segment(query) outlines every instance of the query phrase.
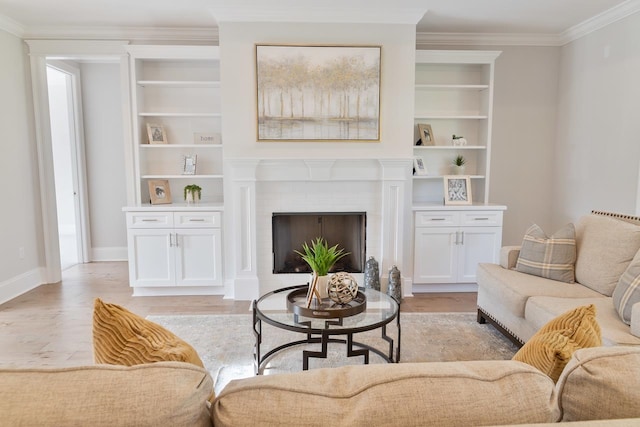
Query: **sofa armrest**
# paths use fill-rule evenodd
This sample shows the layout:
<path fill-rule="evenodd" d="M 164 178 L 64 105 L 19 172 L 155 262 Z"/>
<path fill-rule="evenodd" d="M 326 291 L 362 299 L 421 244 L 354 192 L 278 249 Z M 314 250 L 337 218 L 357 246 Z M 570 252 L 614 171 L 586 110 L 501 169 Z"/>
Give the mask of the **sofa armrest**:
<path fill-rule="evenodd" d="M 632 306 L 631 321 L 630 328 L 631 334 L 637 337 L 640 337 L 640 301 Z"/>
<path fill-rule="evenodd" d="M 501 248 L 500 253 L 500 264 L 503 268 L 507 269 L 511 269 L 515 268 L 519 254 L 521 246 L 505 246 Z"/>

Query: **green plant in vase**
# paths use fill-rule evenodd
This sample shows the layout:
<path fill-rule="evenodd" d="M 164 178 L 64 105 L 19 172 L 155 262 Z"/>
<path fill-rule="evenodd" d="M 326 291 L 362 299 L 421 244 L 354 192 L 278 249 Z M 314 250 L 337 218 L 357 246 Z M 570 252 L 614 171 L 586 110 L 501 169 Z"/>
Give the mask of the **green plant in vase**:
<path fill-rule="evenodd" d="M 201 196 L 202 188 L 199 186 L 195 184 L 191 184 L 184 187 L 183 194 L 184 200 L 188 202 L 194 202 L 198 200 L 201 200 Z"/>
<path fill-rule="evenodd" d="M 309 306 L 314 295 L 320 300 L 327 297 L 327 279 L 329 271 L 338 260 L 350 254 L 349 252 L 344 252 L 344 249 L 338 249 L 338 243 L 330 248 L 325 239 L 319 237 L 312 241 L 310 245 L 304 242 L 302 246 L 303 251 L 294 250 L 310 267 L 313 272 L 313 276 L 307 297 L 307 306 Z"/>
<path fill-rule="evenodd" d="M 465 169 L 466 159 L 461 155 L 457 155 L 453 163 L 454 167 L 454 173 L 460 175 L 464 174 Z"/>

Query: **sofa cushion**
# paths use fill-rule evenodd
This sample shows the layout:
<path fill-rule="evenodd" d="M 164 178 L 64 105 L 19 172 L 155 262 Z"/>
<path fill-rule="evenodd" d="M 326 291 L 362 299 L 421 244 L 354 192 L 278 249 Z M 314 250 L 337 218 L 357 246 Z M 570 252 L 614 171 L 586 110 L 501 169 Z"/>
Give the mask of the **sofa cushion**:
<path fill-rule="evenodd" d="M 90 426 L 94 427 L 143 426 L 212 426 L 207 401 L 214 382 L 206 370 L 187 363 L 173 362 L 162 362 L 131 367 L 108 365 L 102 365 L 62 368 L 0 369 L 0 424 L 8 426 Z"/>
<path fill-rule="evenodd" d="M 557 420 L 558 414 L 554 399 L 554 386 L 551 380 L 531 366 L 513 361 L 475 361 L 471 362 L 444 362 L 354 366 L 313 370 L 296 373 L 254 377 L 230 382 L 219 395 L 212 406 L 212 418 L 215 426 L 259 425 L 264 426 L 357 426 L 388 425 L 417 426 L 431 425 L 446 426 L 512 424 L 527 422 L 551 422 Z"/>
<path fill-rule="evenodd" d="M 585 420 L 640 417 L 640 375 L 640 348 L 634 347 L 616 346 L 584 349 L 576 351 L 573 357 L 564 370 L 557 384 L 558 403 L 561 411 L 563 421 L 576 421 Z"/>
<path fill-rule="evenodd" d="M 542 327 L 515 355 L 512 359 L 530 364 L 549 376 L 553 381 L 557 381 L 562 371 L 574 352 L 580 348 L 600 346 L 601 342 L 600 328 L 595 318 L 596 308 L 593 304 L 573 309 L 555 318 Z"/>
<path fill-rule="evenodd" d="M 130 366 L 140 364 L 163 361 L 178 361 L 191 363 L 204 368 L 203 363 L 194 348 L 171 332 L 159 325 L 141 317 L 116 304 L 105 303 L 97 297 L 94 303 L 93 324 L 93 339 L 94 359 L 96 363 L 100 363 Z"/>
<path fill-rule="evenodd" d="M 601 329 L 601 333 L 603 345 L 607 346 L 616 345 L 640 345 L 640 337 L 635 336 L 630 333 L 630 328 L 621 321 L 613 305 L 611 297 L 597 298 L 563 298 L 553 297 L 537 296 L 529 299 L 526 306 L 525 315 L 526 321 L 538 329 L 555 317 L 563 313 L 576 307 L 592 304 L 596 306 L 596 319 Z"/>
<path fill-rule="evenodd" d="M 571 284 L 563 282 L 555 281 L 506 269 L 496 264 L 483 263 L 478 265 L 477 274 L 477 281 L 479 288 L 479 293 L 490 293 L 490 298 L 494 299 L 500 303 L 504 309 L 521 318 L 525 318 L 525 307 L 528 299 L 533 296 L 544 295 L 559 297 L 592 298 L 605 298 L 602 294 L 575 283 Z"/>
<path fill-rule="evenodd" d="M 574 271 L 576 258 L 575 230 L 573 224 L 568 224 L 549 237 L 544 232 L 537 224 L 533 224 L 525 233 L 516 265 L 517 271 L 550 279 L 571 283 L 575 281 Z"/>
<path fill-rule="evenodd" d="M 613 304 L 621 318 L 626 324 L 630 325 L 633 305 L 640 302 L 640 251 L 638 251 L 634 258 L 620 278 L 613 293 Z"/>
<path fill-rule="evenodd" d="M 575 269 L 576 281 L 607 296 L 611 296 L 622 274 L 640 248 L 640 226 L 624 221 L 609 217 L 591 214 L 582 217 L 576 224 L 577 259 Z"/>

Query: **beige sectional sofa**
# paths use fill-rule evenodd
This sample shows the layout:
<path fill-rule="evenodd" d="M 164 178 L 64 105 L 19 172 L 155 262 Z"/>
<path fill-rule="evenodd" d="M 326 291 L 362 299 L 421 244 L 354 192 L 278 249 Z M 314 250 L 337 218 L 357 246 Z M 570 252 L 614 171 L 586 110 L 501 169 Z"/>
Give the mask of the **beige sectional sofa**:
<path fill-rule="evenodd" d="M 575 283 L 568 283 L 536 276 L 515 270 L 520 246 L 511 246 L 502 248 L 500 264 L 480 264 L 477 271 L 478 295 L 478 321 L 482 323 L 489 321 L 517 342 L 521 344 L 529 340 L 535 332 L 552 319 L 575 307 L 592 304 L 597 307 L 597 320 L 601 328 L 603 345 L 640 345 L 640 302 L 633 305 L 630 325 L 624 323 L 614 305 L 612 295 L 620 278 L 631 262 L 637 263 L 640 258 L 640 218 L 599 212 L 594 212 L 581 218 L 575 224 L 576 255 L 575 266 Z"/>
<path fill-rule="evenodd" d="M 229 426 L 449 426 L 545 424 L 561 421 L 582 421 L 585 426 L 623 426 L 640 425 L 640 348 L 619 346 L 582 349 L 577 351 L 563 372 L 557 384 L 533 367 L 517 361 L 436 362 L 432 363 L 367 365 L 312 370 L 298 373 L 254 377 L 230 382 L 212 404 L 208 402 L 213 382 L 208 372 L 202 368 L 183 362 L 160 362 L 130 367 L 102 365 L 55 369 L 0 369 L 0 426 Z"/>

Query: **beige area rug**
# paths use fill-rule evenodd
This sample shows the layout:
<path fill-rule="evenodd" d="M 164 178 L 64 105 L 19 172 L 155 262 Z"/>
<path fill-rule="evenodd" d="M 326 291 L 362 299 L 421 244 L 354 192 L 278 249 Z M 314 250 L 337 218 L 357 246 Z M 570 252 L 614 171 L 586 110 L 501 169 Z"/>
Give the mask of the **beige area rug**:
<path fill-rule="evenodd" d="M 401 363 L 440 361 L 479 360 L 509 360 L 518 348 L 491 326 L 476 323 L 476 313 L 401 313 Z M 215 386 L 217 394 L 230 380 L 254 376 L 253 351 L 255 343 L 251 315 L 226 315 L 147 316 L 148 319 L 165 327 L 192 345 L 198 352 L 206 367 L 217 381 Z M 264 370 L 264 375 L 287 372 L 302 371 L 302 349 L 320 351 L 320 344 L 306 344 L 287 349 L 273 356 Z M 345 344 L 330 343 L 328 359 L 309 359 L 309 369 L 364 363 L 362 356 L 347 358 Z M 278 329 L 263 322 L 263 341 L 261 347 L 262 354 L 283 343 L 303 339 L 305 335 Z M 380 338 L 380 330 L 355 335 L 354 339 L 387 351 L 389 345 Z M 395 339 L 397 335 L 394 321 L 387 327 L 387 334 Z M 387 363 L 375 353 L 370 353 L 370 363 Z"/>

